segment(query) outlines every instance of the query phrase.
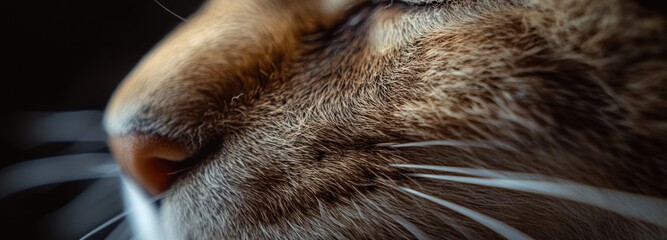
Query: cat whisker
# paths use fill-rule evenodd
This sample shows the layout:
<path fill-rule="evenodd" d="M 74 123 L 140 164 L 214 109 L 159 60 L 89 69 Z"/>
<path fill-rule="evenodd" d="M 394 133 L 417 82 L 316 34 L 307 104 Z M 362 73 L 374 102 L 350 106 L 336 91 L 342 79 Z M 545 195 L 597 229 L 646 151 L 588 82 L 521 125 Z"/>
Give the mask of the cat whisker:
<path fill-rule="evenodd" d="M 463 140 L 436 140 L 432 141 L 411 142 L 407 143 L 384 143 L 378 144 L 375 146 L 384 147 L 398 148 L 417 147 L 440 146 L 460 147 L 459 148 L 469 147 L 488 149 L 498 149 L 511 150 L 515 151 L 517 149 L 510 144 L 500 141 L 477 141 L 469 140 L 471 141 Z"/>
<path fill-rule="evenodd" d="M 569 200 L 594 206 L 628 217 L 650 223 L 667 229 L 667 200 L 614 190 L 590 186 L 565 180 L 561 180 L 557 182 L 521 179 L 485 178 L 468 177 L 444 175 L 424 174 L 408 174 L 409 176 L 478 185 L 519 191 L 548 196 Z"/>
<path fill-rule="evenodd" d="M 20 147 L 26 149 L 37 147 L 43 144 L 72 142 L 72 145 L 83 143 L 104 143 L 106 140 L 106 135 L 100 124 L 103 115 L 102 111 L 90 110 L 84 111 L 46 112 L 30 112 L 10 115 L 9 118 L 22 123 L 22 127 L 18 129 L 19 137 L 16 141 Z"/>
<path fill-rule="evenodd" d="M 164 232 L 160 223 L 157 208 L 157 206 L 153 205 L 155 201 L 148 196 L 146 192 L 142 190 L 140 186 L 130 179 L 125 176 L 121 178 L 122 182 L 122 194 L 125 205 L 134 210 L 128 214 L 128 221 L 134 233 L 136 233 L 138 239 L 154 240 L 165 239 Z M 164 193 L 159 196 L 165 196 Z"/>
<path fill-rule="evenodd" d="M 16 164 L 0 170 L 0 199 L 19 191 L 35 187 L 49 184 L 80 180 L 107 178 L 114 178 L 120 176 L 120 169 L 109 153 L 87 153 L 85 154 L 77 154 L 45 158 L 33 160 Z"/>
<path fill-rule="evenodd" d="M 154 2 L 169 13 L 178 18 L 184 22 L 187 22 L 187 19 L 182 17 L 179 15 L 175 13 L 168 8 L 162 4 L 157 0 L 154 0 Z"/>
<path fill-rule="evenodd" d="M 52 212 L 43 218 L 44 223 L 53 227 L 55 235 L 61 235 L 65 238 L 77 238 L 114 216 L 119 212 L 123 210 L 122 201 L 120 197 L 120 179 L 116 178 L 109 178 L 105 179 L 96 179 L 75 197 L 63 206 Z"/>
<path fill-rule="evenodd" d="M 137 212 L 137 206 L 134 207 L 129 209 L 122 212 L 110 219 L 103 223 L 80 238 L 80 240 L 84 240 L 88 239 L 93 235 L 104 229 L 114 223 L 122 219 L 130 214 L 135 212 L 136 210 Z M 156 202 L 162 199 L 167 196 L 170 192 L 171 191 L 167 191 L 163 193 L 149 199 L 145 204 L 151 204 Z"/>
<path fill-rule="evenodd" d="M 121 213 L 108 220 L 102 224 L 91 231 L 87 233 L 87 234 L 80 238 L 80 240 L 85 240 L 89 238 L 93 235 L 109 226 L 114 223 L 118 221 L 124 217 L 128 214 L 129 214 L 129 211 L 125 211 Z"/>
<path fill-rule="evenodd" d="M 428 200 L 459 213 L 465 216 L 470 218 L 494 231 L 499 234 L 508 239 L 533 239 L 521 231 L 520 231 L 498 220 L 488 216 L 484 214 L 451 202 L 405 187 L 399 187 L 403 192 L 411 194 Z"/>
<path fill-rule="evenodd" d="M 417 239 L 422 240 L 427 240 L 429 239 L 423 231 L 422 231 L 413 224 L 404 218 L 398 215 L 389 215 L 392 219 L 401 225 L 417 238 Z"/>
<path fill-rule="evenodd" d="M 105 239 L 106 240 L 128 239 L 132 239 L 131 233 L 127 221 L 121 221 L 118 226 L 113 230 L 109 234 Z"/>
<path fill-rule="evenodd" d="M 451 167 L 449 166 L 423 165 L 413 164 L 390 164 L 389 166 L 397 168 L 417 169 L 426 170 L 440 171 L 452 173 L 456 173 L 469 175 L 479 177 L 493 178 L 514 179 L 533 179 L 537 180 L 554 179 L 554 178 L 538 174 L 506 171 L 485 169 L 483 168 Z"/>
<path fill-rule="evenodd" d="M 187 171 L 191 169 L 189 166 L 188 168 L 184 168 L 174 171 L 167 173 L 167 175 L 173 175 L 181 173 Z"/>

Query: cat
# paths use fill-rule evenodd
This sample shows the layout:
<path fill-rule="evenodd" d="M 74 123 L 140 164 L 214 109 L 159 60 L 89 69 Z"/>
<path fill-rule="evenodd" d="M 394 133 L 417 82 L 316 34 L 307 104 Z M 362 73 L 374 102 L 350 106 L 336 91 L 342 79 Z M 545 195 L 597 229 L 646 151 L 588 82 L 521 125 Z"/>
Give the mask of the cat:
<path fill-rule="evenodd" d="M 104 121 L 111 149 L 124 171 L 153 195 L 163 195 L 159 214 L 167 236 L 173 239 L 589 239 L 667 239 L 667 21 L 663 14 L 641 2 L 626 0 L 594 0 L 458 1 L 436 0 L 374 1 L 340 0 L 211 0 L 153 49 L 118 87 L 108 106 Z"/>

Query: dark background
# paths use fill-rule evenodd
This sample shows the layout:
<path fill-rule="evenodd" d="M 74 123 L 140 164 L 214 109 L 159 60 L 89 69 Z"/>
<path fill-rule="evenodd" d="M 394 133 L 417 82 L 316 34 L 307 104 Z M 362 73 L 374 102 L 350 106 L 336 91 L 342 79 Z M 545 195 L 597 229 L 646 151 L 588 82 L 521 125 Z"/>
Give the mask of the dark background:
<path fill-rule="evenodd" d="M 13 101 L 4 103 L 9 105 L 3 106 L 10 111 L 55 111 L 103 108 L 113 89 L 132 67 L 152 46 L 181 21 L 151 0 L 88 1 L 84 0 L 56 1 L 2 1 L 1 20 L 3 25 L 0 49 L 3 58 L 2 73 L 2 94 Z M 183 0 L 160 0 L 165 6 L 182 16 L 187 16 L 197 8 L 201 1 Z"/>
<path fill-rule="evenodd" d="M 22 145 L 19 140 L 30 125 L 20 119 L 27 113 L 90 110 L 103 110 L 111 94 L 116 86 L 145 53 L 181 21 L 151 0 L 125 0 L 103 1 L 80 0 L 60 1 L 37 1 L 9 0 L 0 2 L 0 55 L 2 59 L 0 67 L 0 105 L 3 115 L 0 119 L 2 155 L 0 159 L 0 169 L 22 161 L 60 155 L 73 142 L 53 142 L 30 146 Z M 94 182 L 89 180 L 61 184 L 53 184 L 20 192 L 0 200 L 0 239 L 79 239 L 85 232 L 68 235 L 53 235 L 44 222 L 44 217 L 64 206 Z M 195 11 L 201 4 L 203 0 L 160 0 L 162 4 L 179 15 L 186 17 Z M 106 152 L 104 142 L 83 143 L 78 149 L 85 152 L 92 150 Z M 95 235 L 92 239 L 104 238 Z M 99 208 L 108 207 L 101 203 Z"/>

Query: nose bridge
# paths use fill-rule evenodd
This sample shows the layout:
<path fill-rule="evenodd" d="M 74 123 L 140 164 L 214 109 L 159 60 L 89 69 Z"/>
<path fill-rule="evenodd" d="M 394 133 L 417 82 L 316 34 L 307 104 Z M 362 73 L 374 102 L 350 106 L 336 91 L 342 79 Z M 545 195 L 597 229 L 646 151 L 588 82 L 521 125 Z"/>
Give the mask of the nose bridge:
<path fill-rule="evenodd" d="M 178 100 L 174 96 L 187 96 L 187 86 L 196 84 L 197 79 L 189 76 L 189 71 L 199 63 L 194 61 L 202 50 L 214 44 L 216 39 L 212 33 L 206 33 L 206 22 L 211 20 L 200 17 L 194 17 L 189 23 L 179 26 L 179 28 L 164 39 L 152 50 L 147 54 L 121 83 L 114 93 L 107 107 L 104 122 L 105 128 L 109 135 L 118 136 L 141 130 L 134 127 L 132 122 L 143 117 L 144 112 L 164 106 L 179 106 Z"/>
<path fill-rule="evenodd" d="M 142 123 L 157 121 L 150 118 L 185 117 L 192 119 L 202 118 L 196 114 L 204 114 L 208 111 L 193 111 L 187 109 L 190 105 L 215 106 L 221 101 L 226 101 L 248 89 L 256 88 L 260 83 L 256 80 L 258 72 L 274 72 L 280 61 L 294 52 L 299 47 L 301 35 L 322 28 L 327 28 L 339 18 L 347 5 L 360 0 L 306 0 L 302 1 L 282 0 L 269 1 L 261 0 L 211 0 L 189 20 L 168 36 L 148 54 L 116 90 L 108 106 L 105 118 L 105 127 L 110 135 L 120 135 L 142 130 L 136 123 L 138 118 Z M 216 92 L 207 92 L 210 99 L 206 99 L 202 91 L 213 91 L 213 89 L 223 90 Z M 182 108 L 182 114 L 163 114 L 172 113 L 178 107 Z M 157 119 L 159 124 L 178 121 L 161 121 Z M 170 125 L 161 129 L 170 129 Z"/>
<path fill-rule="evenodd" d="M 211 124 L 204 124 L 210 111 L 207 107 L 217 106 L 223 101 L 230 101 L 234 96 L 244 93 L 244 89 L 256 89 L 260 83 L 256 78 L 257 72 L 273 72 L 277 69 L 261 69 L 280 66 L 277 62 L 297 49 L 302 34 L 313 31 L 313 28 L 326 27 L 342 8 L 340 3 L 337 10 L 322 3 L 334 0 L 313 0 L 303 1 L 281 0 L 272 1 L 258 0 L 212 0 L 194 16 L 167 37 L 141 61 L 114 93 L 105 113 L 104 125 L 110 137 L 109 142 L 111 149 L 125 170 L 154 194 L 167 188 L 172 178 L 166 173 L 173 171 L 178 162 L 201 146 L 184 146 L 176 143 L 206 144 L 208 137 L 204 134 L 215 134 L 216 131 L 205 131 L 202 126 L 211 127 Z M 354 0 L 338 0 L 342 2 L 349 2 Z"/>

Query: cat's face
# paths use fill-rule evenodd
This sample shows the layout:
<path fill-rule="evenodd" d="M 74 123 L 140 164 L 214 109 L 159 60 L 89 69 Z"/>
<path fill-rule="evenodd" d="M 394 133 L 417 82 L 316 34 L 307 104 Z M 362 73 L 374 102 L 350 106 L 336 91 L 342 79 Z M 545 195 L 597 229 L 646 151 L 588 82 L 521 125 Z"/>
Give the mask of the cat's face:
<path fill-rule="evenodd" d="M 536 238 L 599 237 L 665 237 L 665 200 L 638 196 L 667 197 L 666 137 L 667 133 L 667 25 L 662 17 L 630 1 L 396 1 L 311 0 L 307 1 L 212 0 L 147 56 L 118 89 L 108 107 L 105 123 L 113 149 L 126 171 L 153 194 L 168 191 L 161 208 L 161 217 L 172 238 L 365 239 L 413 238 L 422 235 L 432 238 L 483 238 L 532 236 Z M 647 203 L 607 189 L 632 193 Z M 429 164 L 446 168 L 417 169 Z M 623 195 L 620 205 L 609 199 Z M 649 216 L 637 216 L 636 211 L 647 211 Z"/>

